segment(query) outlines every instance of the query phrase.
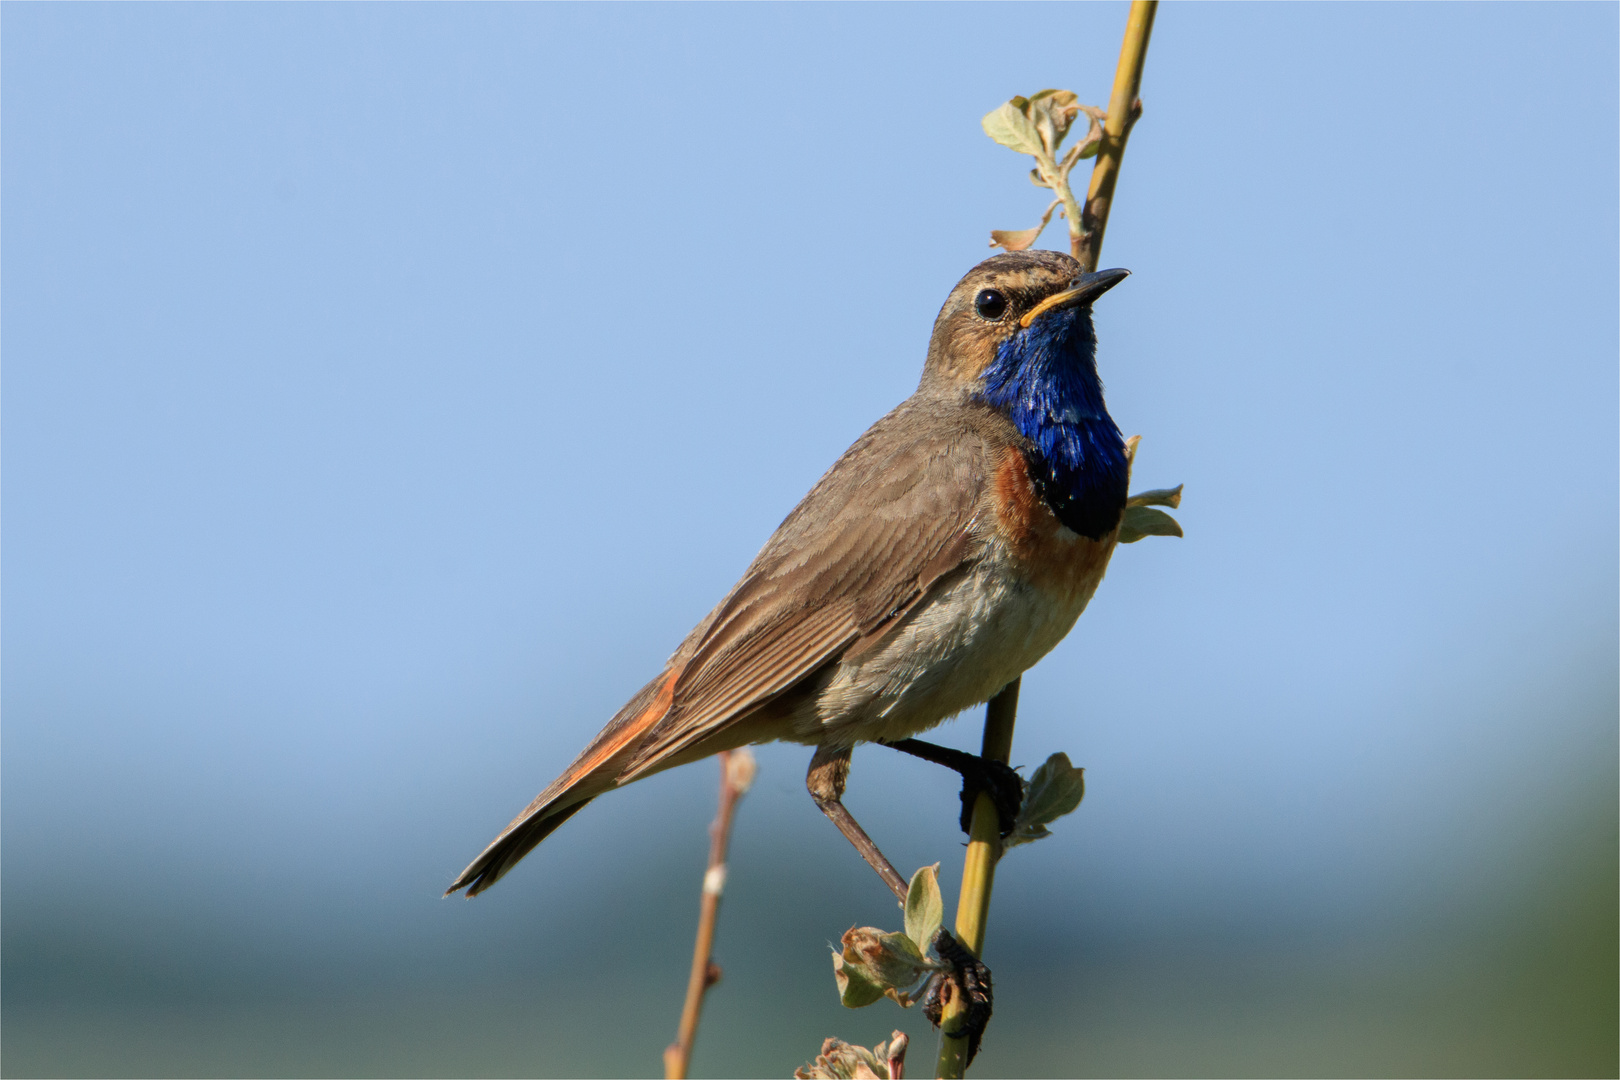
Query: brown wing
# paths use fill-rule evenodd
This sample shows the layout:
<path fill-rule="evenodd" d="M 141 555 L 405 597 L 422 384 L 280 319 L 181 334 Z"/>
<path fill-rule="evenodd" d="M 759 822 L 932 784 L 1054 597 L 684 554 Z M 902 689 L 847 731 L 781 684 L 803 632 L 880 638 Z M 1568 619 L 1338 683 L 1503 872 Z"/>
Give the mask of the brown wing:
<path fill-rule="evenodd" d="M 847 451 L 780 526 L 734 589 L 676 655 L 680 666 L 668 712 L 644 734 L 617 781 L 624 783 L 738 719 L 848 651 L 877 639 L 927 593 L 928 588 L 971 554 L 975 511 L 990 470 L 990 449 L 979 431 L 940 417 L 915 397 L 881 420 Z"/>
<path fill-rule="evenodd" d="M 957 408 L 935 412 L 927 401 L 913 398 L 880 421 L 852 446 L 780 526 L 731 593 L 684 641 L 663 672 L 629 701 L 570 766 L 492 841 L 449 888 L 473 895 L 489 887 L 554 829 L 601 791 L 633 779 L 732 723 L 833 660 L 870 646 L 926 595 L 931 586 L 973 554 L 974 513 L 993 465 L 991 445 L 1011 438 L 1011 428 L 987 414 L 979 420 L 999 427 L 986 436 Z"/>

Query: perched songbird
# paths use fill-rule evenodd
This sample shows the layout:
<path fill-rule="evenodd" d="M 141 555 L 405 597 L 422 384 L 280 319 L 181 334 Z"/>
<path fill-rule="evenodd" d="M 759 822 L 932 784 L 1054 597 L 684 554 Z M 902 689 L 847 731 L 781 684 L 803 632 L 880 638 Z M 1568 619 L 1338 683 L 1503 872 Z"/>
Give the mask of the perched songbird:
<path fill-rule="evenodd" d="M 816 746 L 807 783 L 814 799 L 902 898 L 906 885 L 840 803 L 853 745 L 878 740 L 969 772 L 965 755 L 910 738 L 967 708 L 986 701 L 1046 655 L 1070 630 L 1097 588 L 1115 546 L 1127 498 L 1128 464 L 1125 440 L 1106 410 L 1096 366 L 1092 302 L 1129 273 L 1119 269 L 1088 273 L 1069 256 L 1044 250 L 996 255 L 975 267 L 953 288 L 936 320 L 917 392 L 864 433 L 785 519 L 729 594 L 685 639 L 660 674 L 637 693 L 569 766 L 463 872 L 449 889 L 475 894 L 493 884 L 550 833 L 597 795 L 656 772 L 746 744 L 782 739 Z"/>

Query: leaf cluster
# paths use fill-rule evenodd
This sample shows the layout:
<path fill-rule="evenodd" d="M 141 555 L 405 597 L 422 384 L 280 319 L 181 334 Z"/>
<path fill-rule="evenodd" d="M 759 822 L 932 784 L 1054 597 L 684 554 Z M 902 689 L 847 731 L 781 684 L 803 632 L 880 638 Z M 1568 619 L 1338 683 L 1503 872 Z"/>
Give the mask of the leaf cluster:
<path fill-rule="evenodd" d="M 1103 142 L 1105 113 L 1099 108 L 1081 104 L 1073 91 L 1045 89 L 1027 98 L 1018 95 L 983 117 L 980 125 L 993 140 L 1017 152 L 1031 155 L 1036 163 L 1029 176 L 1035 186 L 1051 189 L 1058 196 L 1045 210 L 1039 225 L 1032 229 L 991 231 L 991 246 L 1013 251 L 1022 250 L 1034 243 L 1060 205 L 1064 206 L 1072 239 L 1079 236 L 1080 224 L 1078 208 L 1070 187 L 1069 174 L 1079 161 L 1096 156 Z M 1078 117 L 1083 114 L 1090 120 L 1085 137 L 1061 154 L 1062 144 Z"/>
<path fill-rule="evenodd" d="M 1184 484 L 1171 489 L 1154 489 L 1129 497 L 1118 536 L 1118 543 L 1133 543 L 1147 536 L 1171 536 L 1180 537 L 1184 535 L 1179 523 L 1171 515 L 1153 508 L 1158 506 L 1179 507 Z"/>
<path fill-rule="evenodd" d="M 903 1073 L 904 1057 L 910 1040 L 903 1032 L 896 1030 L 888 1043 L 880 1043 L 871 1049 L 846 1043 L 836 1038 L 826 1039 L 816 1060 L 795 1070 L 794 1080 L 899 1080 Z"/>
<path fill-rule="evenodd" d="M 907 1008 L 916 1001 L 913 992 L 920 980 L 943 968 L 941 962 L 928 954 L 943 919 L 943 901 L 937 880 L 938 864 L 917 870 L 911 880 L 905 905 L 905 931 L 888 933 L 873 927 L 853 927 L 841 937 L 842 950 L 833 954 L 833 966 L 841 1002 L 849 1008 L 864 1007 L 886 996 Z"/>

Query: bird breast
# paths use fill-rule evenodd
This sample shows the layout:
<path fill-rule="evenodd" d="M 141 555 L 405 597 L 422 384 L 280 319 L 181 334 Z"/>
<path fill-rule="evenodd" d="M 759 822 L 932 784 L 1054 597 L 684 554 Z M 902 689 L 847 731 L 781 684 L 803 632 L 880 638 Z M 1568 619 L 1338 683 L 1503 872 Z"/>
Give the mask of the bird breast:
<path fill-rule="evenodd" d="M 1116 541 L 1117 529 L 1096 541 L 1079 535 L 1061 524 L 1035 492 L 1021 451 L 1008 447 L 987 489 L 976 523 L 977 555 L 939 583 L 876 648 L 834 665 L 793 716 L 791 738 L 809 742 L 849 743 L 909 737 L 989 698 L 1045 656 L 1068 633 L 1100 584 Z"/>
<path fill-rule="evenodd" d="M 1016 447 L 1006 448 L 992 480 L 990 498 L 997 536 L 994 542 L 1004 546 L 1009 560 L 1009 571 L 1043 592 L 1049 592 L 1062 607 L 1076 604 L 1076 618 L 1100 583 L 1115 544 L 1118 527 L 1095 541 L 1079 535 L 1061 523 L 1035 490 L 1024 453 Z"/>

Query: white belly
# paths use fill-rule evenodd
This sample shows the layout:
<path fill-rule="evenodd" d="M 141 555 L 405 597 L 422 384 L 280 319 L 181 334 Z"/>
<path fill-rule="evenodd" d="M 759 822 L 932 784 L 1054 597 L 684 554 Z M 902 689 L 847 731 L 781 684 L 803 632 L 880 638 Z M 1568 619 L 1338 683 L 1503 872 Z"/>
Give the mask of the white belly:
<path fill-rule="evenodd" d="M 839 744 L 907 738 L 991 697 L 1046 655 L 1070 630 L 1100 583 L 1102 566 L 1085 588 L 1057 591 L 1029 584 L 994 557 L 979 560 L 968 573 L 917 606 L 880 646 L 855 660 L 839 662 L 818 692 L 793 712 L 790 739 L 802 742 Z"/>

